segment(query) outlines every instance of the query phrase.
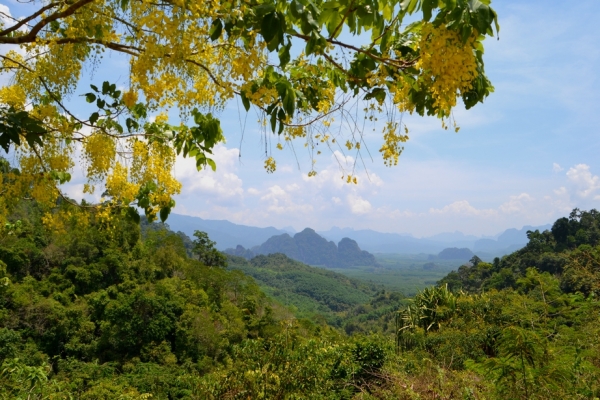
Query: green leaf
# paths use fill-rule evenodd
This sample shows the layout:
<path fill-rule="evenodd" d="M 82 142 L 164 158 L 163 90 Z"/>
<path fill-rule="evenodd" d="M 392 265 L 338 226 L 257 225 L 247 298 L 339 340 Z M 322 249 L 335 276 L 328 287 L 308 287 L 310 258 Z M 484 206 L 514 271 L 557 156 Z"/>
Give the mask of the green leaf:
<path fill-rule="evenodd" d="M 131 112 L 133 117 L 137 119 L 142 118 L 146 118 L 147 114 L 146 107 L 141 103 L 137 103 L 132 107 Z"/>
<path fill-rule="evenodd" d="M 62 184 L 69 182 L 71 179 L 71 174 L 67 172 L 51 170 L 49 174 L 50 178 L 54 180 L 57 180 Z"/>
<path fill-rule="evenodd" d="M 274 110 L 271 115 L 270 121 L 272 132 L 274 133 L 276 129 L 276 125 L 277 119 L 276 113 Z"/>
<path fill-rule="evenodd" d="M 213 41 L 217 40 L 221 35 L 223 27 L 222 23 L 220 19 L 217 19 L 213 21 L 209 34 L 210 34 L 210 39 Z"/>
<path fill-rule="evenodd" d="M 167 219 L 171 211 L 171 208 L 169 207 L 164 207 L 163 209 L 162 207 L 159 213 L 160 219 L 163 224 Z"/>
<path fill-rule="evenodd" d="M 98 119 L 99 117 L 99 113 L 97 112 L 93 112 L 95 113 L 92 113 L 89 119 L 90 124 L 94 125 Z"/>
<path fill-rule="evenodd" d="M 380 43 L 380 49 L 382 53 L 385 53 L 387 51 L 388 47 L 388 43 L 391 36 L 391 31 L 387 31 L 382 37 Z"/>
<path fill-rule="evenodd" d="M 240 94 L 241 99 L 244 107 L 246 111 L 249 111 L 251 105 L 249 100 L 246 96 L 244 91 L 242 90 Z"/>
<path fill-rule="evenodd" d="M 267 43 L 271 42 L 273 38 L 275 38 L 280 28 L 280 23 L 279 18 L 276 12 L 272 12 L 264 16 L 261 25 L 261 33 Z"/>
<path fill-rule="evenodd" d="M 216 165 L 215 161 L 209 158 L 206 158 L 206 163 L 210 166 L 214 173 L 216 170 Z"/>
<path fill-rule="evenodd" d="M 97 92 L 99 91 L 98 87 L 92 84 L 90 86 L 93 90 Z"/>
<path fill-rule="evenodd" d="M 126 211 L 126 214 L 134 223 L 139 224 L 141 220 L 140 216 L 137 210 L 133 207 L 128 207 Z"/>
<path fill-rule="evenodd" d="M 295 93 L 290 87 L 286 92 L 282 102 L 283 103 L 283 107 L 286 113 L 289 117 L 293 117 L 295 109 L 296 101 Z"/>
<path fill-rule="evenodd" d="M 400 4 L 401 9 L 411 14 L 414 12 L 417 7 L 419 0 L 403 0 Z"/>
<path fill-rule="evenodd" d="M 307 56 L 313 53 L 315 49 L 316 45 L 318 41 L 318 37 L 316 35 L 312 35 L 311 33 L 311 36 L 309 40 L 308 40 L 305 48 L 305 52 Z"/>
<path fill-rule="evenodd" d="M 100 99 L 97 99 L 96 103 L 98 108 L 103 109 L 105 105 L 106 104 L 104 100 Z"/>
<path fill-rule="evenodd" d="M 282 46 L 278 53 L 280 62 L 280 66 L 283 70 L 285 67 L 289 62 L 291 58 L 290 55 L 291 42 L 289 38 L 288 39 L 288 43 L 284 46 Z"/>
<path fill-rule="evenodd" d="M 386 92 L 385 89 L 381 88 L 374 88 L 373 90 L 366 95 L 365 94 L 364 100 L 376 99 L 380 104 L 384 101 L 386 96 Z"/>
<path fill-rule="evenodd" d="M 432 11 L 437 5 L 437 0 L 422 0 L 423 2 L 422 6 L 423 16 L 423 20 L 427 21 L 431 21 L 430 20 L 432 16 Z"/>
<path fill-rule="evenodd" d="M 271 13 L 275 11 L 275 5 L 271 4 L 262 4 L 254 8 L 254 11 L 256 15 L 260 17 L 261 16 Z"/>
<path fill-rule="evenodd" d="M 95 101 L 96 99 L 96 95 L 92 93 L 87 93 L 86 95 L 85 93 L 86 101 L 89 103 L 91 103 Z"/>
<path fill-rule="evenodd" d="M 104 81 L 102 87 L 102 94 L 108 94 L 110 90 L 110 83 L 108 81 Z"/>

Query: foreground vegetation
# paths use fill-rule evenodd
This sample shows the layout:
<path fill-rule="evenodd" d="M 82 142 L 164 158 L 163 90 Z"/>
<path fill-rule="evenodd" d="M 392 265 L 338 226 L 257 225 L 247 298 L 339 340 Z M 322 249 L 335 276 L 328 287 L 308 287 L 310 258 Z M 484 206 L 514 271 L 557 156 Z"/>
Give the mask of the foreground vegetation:
<path fill-rule="evenodd" d="M 107 221 L 64 203 L 59 206 L 60 212 L 71 216 L 60 229 L 50 228 L 35 203 L 20 203 L 0 234 L 0 399 L 61 399 L 245 399 L 249 398 L 406 399 L 501 399 L 596 398 L 600 396 L 600 242 L 600 217 L 597 212 L 575 212 L 568 218 L 558 220 L 549 232 L 531 232 L 527 247 L 490 264 L 473 259 L 473 265 L 448 274 L 439 285 L 421 291 L 409 302 L 398 295 L 325 271 L 320 272 L 281 256 L 260 257 L 231 270 L 206 236 L 198 232 L 193 241 L 156 225 L 139 225 L 117 216 Z M 290 309 L 281 298 L 299 299 L 331 310 L 331 322 L 320 313 L 299 315 L 302 304 Z M 310 287 L 310 280 L 319 275 L 323 286 Z M 273 299 L 260 289 L 265 286 Z M 275 277 L 272 286 L 264 284 Z"/>

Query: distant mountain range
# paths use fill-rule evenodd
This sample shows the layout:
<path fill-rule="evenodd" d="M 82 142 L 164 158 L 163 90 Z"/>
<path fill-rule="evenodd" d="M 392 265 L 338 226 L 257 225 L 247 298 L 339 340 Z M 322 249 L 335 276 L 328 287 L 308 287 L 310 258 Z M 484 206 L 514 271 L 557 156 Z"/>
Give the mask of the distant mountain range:
<path fill-rule="evenodd" d="M 291 237 L 288 233 L 273 236 L 259 246 L 247 249 L 240 245 L 224 250 L 227 254 L 250 259 L 257 255 L 266 255 L 280 253 L 309 265 L 319 265 L 331 268 L 346 268 L 356 266 L 378 266 L 374 256 L 368 252 L 360 249 L 356 241 L 349 238 L 342 238 L 337 246 L 333 241 L 329 241 L 318 234 L 313 229 L 307 228 Z"/>
<path fill-rule="evenodd" d="M 261 228 L 236 224 L 226 220 L 207 220 L 197 217 L 175 214 L 170 214 L 167 223 L 173 231 L 180 231 L 192 238 L 195 230 L 204 231 L 209 235 L 210 239 L 216 242 L 216 248 L 222 251 L 231 247 L 235 248 L 238 244 L 248 248 L 260 245 L 273 236 L 286 233 L 286 231 L 277 229 L 273 227 Z"/>
<path fill-rule="evenodd" d="M 358 230 L 334 227 L 327 231 L 316 232 L 328 240 L 338 243 L 344 238 L 349 238 L 357 242 L 360 249 L 373 253 L 428 254 L 437 254 L 447 248 L 468 248 L 479 256 L 484 259 L 508 254 L 524 246 L 527 242 L 526 231 L 537 229 L 541 231 L 552 228 L 550 224 L 539 226 L 526 226 L 521 229 L 509 229 L 496 236 L 479 238 L 459 232 L 449 233 L 443 233 L 426 238 L 416 238 L 408 234 L 384 233 L 371 230 Z M 181 231 L 192 238 L 194 230 L 205 231 L 216 244 L 217 248 L 222 251 L 228 248 L 235 248 L 240 245 L 247 249 L 262 245 L 272 237 L 286 234 L 291 238 L 290 234 L 294 233 L 293 228 L 277 229 L 273 227 L 261 228 L 236 224 L 226 220 L 206 220 L 201 218 L 176 214 L 171 214 L 167 222 L 173 231 Z"/>
<path fill-rule="evenodd" d="M 454 247 L 459 248 L 467 248 L 483 258 L 488 258 L 508 254 L 524 246 L 528 241 L 526 231 L 537 229 L 541 231 L 552 228 L 550 224 L 541 226 L 525 226 L 520 230 L 513 228 L 505 231 L 495 237 L 479 238 L 459 232 L 439 234 L 428 238 L 416 238 L 408 234 L 383 233 L 370 230 L 354 230 L 350 228 L 342 229 L 335 227 L 327 231 L 318 232 L 324 237 L 331 240 L 338 240 L 343 237 L 349 237 L 357 241 L 362 249 L 375 253 L 396 253 L 417 254 L 421 253 L 436 254 L 446 248 Z"/>

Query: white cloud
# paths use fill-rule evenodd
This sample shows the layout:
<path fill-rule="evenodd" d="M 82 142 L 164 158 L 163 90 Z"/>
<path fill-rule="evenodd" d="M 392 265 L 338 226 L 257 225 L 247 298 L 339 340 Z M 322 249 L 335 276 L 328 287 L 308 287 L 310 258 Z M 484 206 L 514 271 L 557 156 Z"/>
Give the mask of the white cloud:
<path fill-rule="evenodd" d="M 359 215 L 368 213 L 371 211 L 372 207 L 371 203 L 367 200 L 363 199 L 360 195 L 350 194 L 347 197 L 347 201 L 350 207 L 352 213 Z"/>
<path fill-rule="evenodd" d="M 499 208 L 503 213 L 509 214 L 522 212 L 526 211 L 528 204 L 536 200 L 527 193 L 521 193 L 520 195 L 514 196 L 510 196 L 509 201 L 502 204 Z"/>
<path fill-rule="evenodd" d="M 241 201 L 243 196 L 243 182 L 236 173 L 238 154 L 238 149 L 229 149 L 222 145 L 217 145 L 213 150 L 213 158 L 217 166 L 217 170 L 213 172 L 210 167 L 197 171 L 194 158 L 188 158 L 178 157 L 175 166 L 175 176 L 182 182 L 183 186 L 182 196 L 187 197 L 192 196 L 198 198 L 202 198 L 209 201 L 217 201 L 221 203 L 227 201 L 236 203 Z"/>
<path fill-rule="evenodd" d="M 262 201 L 268 204 L 267 211 L 279 214 L 299 213 L 304 214 L 313 212 L 313 206 L 309 204 L 295 203 L 291 195 L 278 185 L 275 185 L 268 188 L 267 193 L 261 197 L 261 201 Z"/>
<path fill-rule="evenodd" d="M 454 214 L 472 216 L 489 216 L 498 214 L 496 210 L 488 209 L 478 209 L 474 207 L 466 200 L 462 200 L 460 201 L 456 201 L 440 209 L 430 208 L 429 213 L 432 214 L 442 215 L 445 214 Z"/>
<path fill-rule="evenodd" d="M 553 191 L 556 195 L 560 196 L 568 194 L 566 187 L 562 186 L 560 188 L 556 189 Z"/>
<path fill-rule="evenodd" d="M 304 173 L 301 178 L 310 186 L 320 189 L 328 189 L 345 190 L 345 188 L 353 188 L 361 191 L 377 187 L 381 187 L 384 183 L 382 179 L 374 172 L 365 170 L 355 165 L 355 158 L 351 156 L 344 156 L 341 152 L 336 150 L 331 156 L 329 160 L 329 164 L 322 168 L 316 168 L 317 172 L 317 176 L 309 177 Z M 358 186 L 346 184 L 345 176 L 350 175 L 356 176 L 359 182 Z"/>
<path fill-rule="evenodd" d="M 556 172 L 560 172 L 564 170 L 564 168 L 563 168 L 557 163 L 553 163 L 553 171 Z"/>
<path fill-rule="evenodd" d="M 575 188 L 577 195 L 583 198 L 587 197 L 600 188 L 600 178 L 596 175 L 592 175 L 589 165 L 584 164 L 579 164 L 570 168 L 566 174 L 570 182 Z"/>

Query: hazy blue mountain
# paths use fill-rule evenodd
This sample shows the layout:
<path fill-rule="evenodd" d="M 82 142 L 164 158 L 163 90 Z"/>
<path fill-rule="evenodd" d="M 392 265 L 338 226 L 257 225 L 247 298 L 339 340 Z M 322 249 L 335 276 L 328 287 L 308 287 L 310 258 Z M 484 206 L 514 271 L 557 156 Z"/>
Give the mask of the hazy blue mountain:
<path fill-rule="evenodd" d="M 338 243 L 337 252 L 338 265 L 342 267 L 375 265 L 376 261 L 374 255 L 364 250 L 360 249 L 357 242 L 349 238 L 344 238 Z"/>
<path fill-rule="evenodd" d="M 439 242 L 474 242 L 481 238 L 473 235 L 466 235 L 458 230 L 454 232 L 446 232 L 427 237 L 426 239 Z"/>
<path fill-rule="evenodd" d="M 468 248 L 486 258 L 501 256 L 509 253 L 523 246 L 527 243 L 526 231 L 538 229 L 541 231 L 552 228 L 550 224 L 536 227 L 526 226 L 521 229 L 509 229 L 497 235 L 497 239 L 485 238 L 478 239 L 471 235 L 466 235 L 461 232 L 443 233 L 425 238 L 416 238 L 408 234 L 384 233 L 371 230 L 358 230 L 334 227 L 327 231 L 317 232 L 326 240 L 320 245 L 329 247 L 329 253 L 334 253 L 333 246 L 344 238 L 352 238 L 361 249 L 372 253 L 431 254 L 437 254 L 444 249 L 449 247 Z M 251 249 L 256 246 L 260 246 L 274 236 L 286 234 L 290 240 L 295 233 L 292 227 L 277 229 L 273 227 L 261 228 L 236 224 L 225 220 L 207 220 L 197 217 L 186 216 L 172 213 L 167 221 L 173 231 L 182 231 L 192 238 L 195 230 L 206 231 L 210 238 L 217 243 L 216 247 L 220 250 L 224 250 L 228 248 L 235 249 L 238 244 L 247 249 Z M 290 257 L 298 259 L 299 255 L 292 256 L 294 250 L 290 249 Z M 300 246 L 297 251 L 309 251 Z M 326 245 L 329 240 L 335 242 Z"/>
<path fill-rule="evenodd" d="M 229 248 L 234 248 L 238 245 L 248 248 L 262 244 L 271 237 L 275 235 L 282 235 L 284 231 L 271 227 L 264 228 L 254 227 L 236 224 L 225 220 L 207 220 L 197 217 L 175 214 L 170 214 L 167 222 L 173 231 L 181 231 L 193 238 L 193 234 L 195 230 L 203 231 L 209 234 L 210 239 L 216 242 L 217 249 L 222 250 Z"/>
<path fill-rule="evenodd" d="M 312 265 L 318 265 L 332 268 L 336 267 L 369 266 L 377 265 L 375 257 L 367 251 L 361 250 L 356 241 L 349 238 L 343 238 L 337 246 L 333 241 L 329 241 L 318 234 L 313 229 L 307 228 L 291 237 L 288 233 L 273 236 L 260 245 L 247 249 L 240 245 L 224 250 L 228 254 L 249 259 L 257 255 L 264 255 L 281 253 L 293 259 Z"/>
<path fill-rule="evenodd" d="M 528 242 L 527 231 L 531 230 L 532 231 L 538 230 L 541 232 L 550 229 L 552 225 L 550 224 L 534 227 L 532 226 L 525 226 L 521 229 L 510 228 L 506 230 L 498 236 L 497 240 L 485 239 L 476 240 L 472 249 L 476 252 L 483 252 L 498 255 L 508 254 L 523 247 Z"/>
<path fill-rule="evenodd" d="M 281 229 L 281 230 L 290 234 L 294 234 L 298 232 L 291 226 L 287 226 L 282 228 Z"/>
<path fill-rule="evenodd" d="M 339 241 L 345 237 L 351 238 L 359 243 L 360 247 L 364 250 L 371 252 L 390 253 L 407 253 L 411 254 L 426 253 L 436 253 L 448 246 L 438 242 L 416 238 L 408 234 L 384 233 L 371 230 L 356 230 L 349 228 L 343 228 L 334 227 L 327 231 L 318 232 L 319 234 L 330 240 Z"/>
<path fill-rule="evenodd" d="M 299 249 L 294 237 L 293 239 L 289 234 L 285 233 L 284 234 L 271 237 L 264 243 L 259 246 L 255 246 L 252 250 L 255 254 L 266 254 L 264 255 L 279 253 L 285 254 L 287 256 L 296 260 L 301 260 Z"/>
<path fill-rule="evenodd" d="M 437 258 L 445 260 L 460 260 L 467 261 L 471 259 L 474 255 L 474 254 L 470 249 L 466 248 L 457 248 L 447 248 L 443 250 L 438 254 Z"/>
<path fill-rule="evenodd" d="M 310 265 L 321 265 L 333 267 L 337 265 L 337 247 L 333 241 L 329 241 L 316 233 L 313 229 L 306 228 L 302 231 L 294 235 L 294 240 L 297 244 L 299 255 L 298 260 Z"/>
<path fill-rule="evenodd" d="M 239 245 L 237 245 L 235 249 L 233 248 L 229 248 L 224 251 L 227 254 L 232 256 L 241 257 L 249 260 L 250 259 L 254 258 L 256 255 L 252 250 L 244 248 L 243 246 Z"/>
<path fill-rule="evenodd" d="M 497 240 L 489 237 L 480 238 L 457 231 L 453 233 L 443 233 L 424 238 L 416 238 L 407 234 L 383 233 L 370 230 L 354 230 L 350 228 L 341 228 L 335 227 L 327 231 L 318 232 L 328 239 L 337 241 L 346 236 L 357 241 L 362 249 L 375 253 L 393 253 L 416 254 L 422 253 L 437 254 L 444 249 L 449 247 L 466 248 L 483 256 L 487 259 L 508 254 L 524 246 L 527 242 L 526 231 L 539 229 L 541 231 L 551 228 L 551 224 L 536 227 L 526 226 L 521 229 L 509 229 L 495 236 Z"/>

